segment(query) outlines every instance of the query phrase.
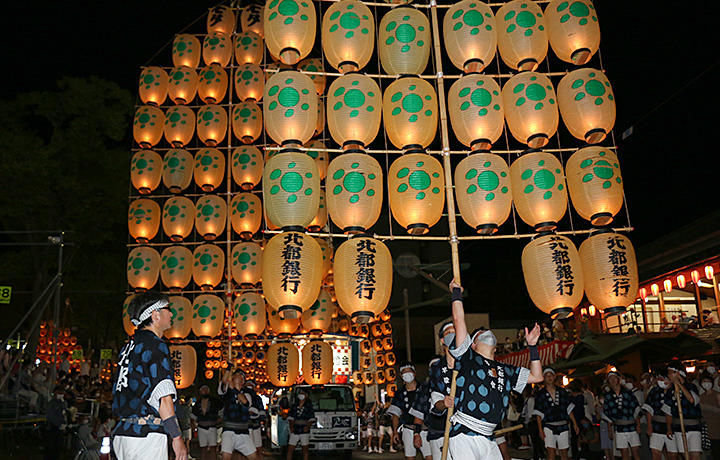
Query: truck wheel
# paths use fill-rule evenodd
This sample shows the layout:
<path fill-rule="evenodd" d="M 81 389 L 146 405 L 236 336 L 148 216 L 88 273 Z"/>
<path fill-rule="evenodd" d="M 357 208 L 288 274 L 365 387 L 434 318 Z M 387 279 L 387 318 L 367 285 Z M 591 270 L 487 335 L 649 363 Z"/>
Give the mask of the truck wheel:
<path fill-rule="evenodd" d="M 353 451 L 352 449 L 348 450 L 345 450 L 343 456 L 343 460 L 350 460 L 352 459 Z"/>

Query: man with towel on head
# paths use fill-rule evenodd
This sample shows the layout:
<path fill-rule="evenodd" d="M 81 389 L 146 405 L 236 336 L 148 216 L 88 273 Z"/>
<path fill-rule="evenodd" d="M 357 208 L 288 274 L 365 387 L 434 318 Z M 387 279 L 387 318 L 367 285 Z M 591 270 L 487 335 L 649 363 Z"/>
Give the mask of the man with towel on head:
<path fill-rule="evenodd" d="M 536 345 L 540 335 L 540 327 L 536 324 L 532 331 L 525 331 L 530 355 L 530 369 L 503 364 L 494 360 L 497 339 L 490 330 L 477 330 L 468 336 L 462 297 L 463 288 L 454 281 L 450 283 L 452 294 L 452 310 L 455 333 L 455 341 L 450 353 L 455 359 L 455 368 L 458 372 L 456 383 L 457 387 L 455 399 L 445 398 L 445 407 L 455 407 L 455 412 L 451 419 L 452 426 L 450 436 L 449 453 L 455 459 L 502 460 L 502 454 L 493 439 L 493 432 L 503 419 L 509 404 L 509 393 L 513 390 L 521 394 L 527 383 L 538 383 L 543 380 L 539 352 Z"/>
<path fill-rule="evenodd" d="M 206 385 L 202 385 L 199 390 L 200 398 L 193 407 L 191 417 L 197 428 L 199 445 L 201 450 L 201 460 L 217 460 L 217 426 L 219 421 L 221 421 L 219 414 L 223 408 L 223 404 L 221 400 L 210 395 L 210 388 Z"/>
<path fill-rule="evenodd" d="M 223 460 L 231 460 L 233 451 L 238 451 L 250 460 L 256 460 L 256 447 L 250 433 L 250 419 L 252 408 L 252 396 L 244 387 L 246 379 L 245 374 L 240 368 L 236 368 L 232 374 L 226 373 L 218 388 L 218 393 L 221 397 L 224 405 L 223 416 L 222 452 Z"/>
<path fill-rule="evenodd" d="M 640 418 L 641 408 L 634 393 L 621 384 L 621 374 L 615 370 L 611 370 L 607 375 L 607 381 L 610 389 L 604 393 L 603 418 L 609 424 L 608 433 L 615 443 L 615 447 L 620 451 L 624 460 L 629 460 L 631 452 L 634 460 L 640 460 L 639 450 L 640 446 L 639 434 L 641 430 Z"/>
<path fill-rule="evenodd" d="M 671 439 L 671 446 L 674 440 L 677 454 L 682 456 L 686 450 L 683 437 L 683 428 L 687 442 L 687 450 L 691 460 L 700 460 L 702 452 L 701 431 L 702 414 L 700 403 L 699 391 L 696 385 L 686 381 L 687 376 L 685 367 L 681 361 L 671 361 L 668 366 L 668 376 L 670 384 L 665 393 L 665 404 L 663 411 L 666 415 L 667 437 Z M 681 410 L 678 406 L 678 398 L 680 398 Z M 680 418 L 681 412 L 683 417 L 682 424 Z"/>
<path fill-rule="evenodd" d="M 570 426 L 568 422 L 572 421 L 574 433 L 579 435 L 579 428 L 576 420 L 572 412 L 575 406 L 570 400 L 570 395 L 568 391 L 555 385 L 556 375 L 555 370 L 549 367 L 543 371 L 545 386 L 536 395 L 533 413 L 536 417 L 541 437 L 544 441 L 547 449 L 547 460 L 554 460 L 558 451 L 562 460 L 567 460 L 570 443 Z"/>
<path fill-rule="evenodd" d="M 406 459 L 415 459 L 417 452 L 414 442 L 415 435 L 420 438 L 421 452 L 423 458 L 427 459 L 431 458 L 430 446 L 427 441 L 427 431 L 423 432 L 421 424 L 415 425 L 415 415 L 411 412 L 415 399 L 426 393 L 426 385 L 418 383 L 416 379 L 416 368 L 411 362 L 405 362 L 399 368 L 400 375 L 403 381 L 403 388 L 397 390 L 388 409 L 387 413 L 392 415 L 393 432 L 391 442 L 400 443 L 398 432 L 402 432 L 402 441 Z"/>
<path fill-rule="evenodd" d="M 114 434 L 113 447 L 118 460 L 168 459 L 168 448 L 167 435 L 171 438 L 176 460 L 187 460 L 187 453 L 173 403 L 176 398 L 176 393 L 169 349 L 162 338 L 163 332 L 171 327 L 172 319 L 168 297 L 162 293 L 148 291 L 134 297 L 127 310 L 132 322 L 137 327 L 136 332 L 120 353 L 117 379 L 113 387 L 113 413 L 119 418 Z"/>

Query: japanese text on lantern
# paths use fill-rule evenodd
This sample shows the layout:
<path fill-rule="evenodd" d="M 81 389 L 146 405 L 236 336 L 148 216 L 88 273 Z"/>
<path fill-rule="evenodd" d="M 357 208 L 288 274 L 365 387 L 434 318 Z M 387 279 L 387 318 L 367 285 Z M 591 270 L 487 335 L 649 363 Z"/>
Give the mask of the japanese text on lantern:
<path fill-rule="evenodd" d="M 261 21 L 261 17 L 260 15 L 262 10 L 262 6 L 258 4 L 251 4 L 247 6 L 246 5 L 245 10 L 248 14 L 247 23 L 248 26 L 253 26 Z"/>
<path fill-rule="evenodd" d="M 322 374 L 321 363 L 322 365 L 322 349 L 321 345 L 317 344 L 313 344 L 311 347 L 311 376 L 314 378 L 319 379 Z"/>
<path fill-rule="evenodd" d="M 277 375 L 279 381 L 287 382 L 288 376 L 288 349 L 285 345 L 278 348 L 277 367 Z"/>
<path fill-rule="evenodd" d="M 607 240 L 607 246 L 609 250 L 609 261 L 612 265 L 612 274 L 614 278 L 613 287 L 613 291 L 616 297 L 628 295 L 630 287 L 630 282 L 627 264 L 627 249 L 622 238 L 618 237 L 612 237 Z"/>
<path fill-rule="evenodd" d="M 225 7 L 221 6 L 216 6 L 210 10 L 210 18 L 209 25 L 214 26 L 222 22 L 225 11 Z"/>
<path fill-rule="evenodd" d="M 556 291 L 561 295 L 566 295 L 570 296 L 573 294 L 574 286 L 574 277 L 570 263 L 570 258 L 567 244 L 557 237 L 557 239 L 553 238 L 550 243 L 550 247 L 552 251 L 552 260 L 556 267 L 555 271 L 557 283 Z"/>
<path fill-rule="evenodd" d="M 177 350 L 171 350 L 171 357 L 173 368 L 173 377 L 176 385 L 179 385 L 181 382 L 181 375 L 182 355 L 181 351 Z"/>
<path fill-rule="evenodd" d="M 303 244 L 303 236 L 294 232 L 283 237 L 285 246 L 282 252 L 282 256 L 284 261 L 282 267 L 282 288 L 286 293 L 289 289 L 292 293 L 297 293 L 299 285 L 301 281 L 300 263 Z"/>
<path fill-rule="evenodd" d="M 357 268 L 357 285 L 355 293 L 358 298 L 372 299 L 375 289 L 375 275 L 374 271 L 375 261 L 375 242 L 368 239 L 364 239 L 358 244 L 357 249 L 358 253 L 355 264 Z"/>

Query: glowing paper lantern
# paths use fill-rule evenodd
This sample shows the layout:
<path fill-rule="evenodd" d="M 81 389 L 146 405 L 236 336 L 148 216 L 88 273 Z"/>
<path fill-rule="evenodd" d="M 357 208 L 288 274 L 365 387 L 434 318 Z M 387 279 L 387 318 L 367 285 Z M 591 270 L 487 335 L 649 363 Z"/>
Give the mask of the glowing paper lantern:
<path fill-rule="evenodd" d="M 627 236 L 611 232 L 602 231 L 592 235 L 580 245 L 579 254 L 585 279 L 585 292 L 590 302 L 608 315 L 620 314 L 624 312 L 628 306 L 634 303 L 637 297 L 639 281 L 637 263 L 634 248 Z"/>
<path fill-rule="evenodd" d="M 240 185 L 243 190 L 250 190 L 259 183 L 262 178 L 264 163 L 260 150 L 253 146 L 241 146 L 234 150 L 232 156 L 232 176 L 236 184 Z"/>
<path fill-rule="evenodd" d="M 164 135 L 166 140 L 174 147 L 179 148 L 183 147 L 189 143 L 193 136 L 196 122 L 195 113 L 189 108 L 185 106 L 176 106 L 168 109 L 165 115 Z"/>
<path fill-rule="evenodd" d="M 196 210 L 195 223 L 197 232 L 207 240 L 213 240 L 224 231 L 226 223 L 227 213 L 227 205 L 224 199 L 216 195 L 206 195 L 199 198 L 195 205 Z"/>
<path fill-rule="evenodd" d="M 437 98 L 434 88 L 425 80 L 413 77 L 399 79 L 390 84 L 386 90 L 383 99 L 383 115 L 386 133 L 391 141 L 396 147 L 404 149 L 419 148 L 424 148 L 432 142 L 436 135 L 438 116 L 438 107 Z"/>
<path fill-rule="evenodd" d="M 200 140 L 207 146 L 214 147 L 224 139 L 227 131 L 228 119 L 227 113 L 223 107 L 216 105 L 206 105 L 199 109 L 197 116 L 197 134 Z"/>
<path fill-rule="evenodd" d="M 130 235 L 139 243 L 144 244 L 156 236 L 161 222 L 160 206 L 155 201 L 148 199 L 139 199 L 132 202 L 129 208 L 128 215 L 128 227 Z"/>
<path fill-rule="evenodd" d="M 288 152 L 281 152 L 267 161 L 263 175 L 263 191 L 267 215 L 273 223 L 281 227 L 306 227 L 314 218 L 317 213 L 319 202 L 320 179 L 318 169 L 314 161 L 308 156 L 302 153 Z"/>
<path fill-rule="evenodd" d="M 447 10 L 443 22 L 443 37 L 448 56 L 456 67 L 466 72 L 481 72 L 494 58 L 497 47 L 497 29 L 495 17 L 489 6 L 484 2 L 473 0 L 465 0 L 455 4 Z"/>
<path fill-rule="evenodd" d="M 490 77 L 477 74 L 470 74 L 462 77 L 452 85 L 448 97 L 448 111 L 452 125 L 453 131 L 460 142 L 474 150 L 483 149 L 487 150 L 497 141 L 503 132 L 504 124 L 504 118 L 503 99 L 499 85 Z"/>
<path fill-rule="evenodd" d="M 262 220 L 262 206 L 260 198 L 252 193 L 240 193 L 234 196 L 230 204 L 231 222 L 234 231 L 240 235 L 244 239 L 250 239 L 253 235 L 259 231 Z"/>
<path fill-rule="evenodd" d="M 218 32 L 208 33 L 204 40 L 203 47 L 203 59 L 206 65 L 217 64 L 223 67 L 227 67 L 233 54 L 233 50 L 231 38 L 228 34 Z"/>
<path fill-rule="evenodd" d="M 255 102 L 250 101 L 246 101 L 236 105 L 233 110 L 232 119 L 232 128 L 234 135 L 244 143 L 249 144 L 256 140 L 262 133 L 263 123 L 262 116 L 262 112 L 260 108 Z"/>
<path fill-rule="evenodd" d="M 178 149 L 173 149 L 166 153 L 163 160 L 163 166 L 162 179 L 165 186 L 173 193 L 179 193 L 191 184 L 193 173 L 193 157 L 186 150 Z"/>
<path fill-rule="evenodd" d="M 392 334 L 392 326 L 390 322 L 383 322 L 381 325 L 382 334 L 388 336 Z"/>
<path fill-rule="evenodd" d="M 536 3 L 523 0 L 514 0 L 505 4 L 497 11 L 496 18 L 498 25 L 498 46 L 500 55 L 506 65 L 514 69 L 522 71 L 528 70 L 533 71 L 537 68 L 538 64 L 546 58 L 548 47 L 548 34 L 544 16 L 541 9 Z"/>
<path fill-rule="evenodd" d="M 573 205 L 580 216 L 589 221 L 595 226 L 602 226 L 609 225 L 622 206 L 624 197 L 623 184 L 617 156 L 613 151 L 602 147 L 591 146 L 583 148 L 574 153 L 567 162 L 566 166 L 568 189 Z"/>
<path fill-rule="evenodd" d="M 390 352 L 385 354 L 385 359 L 388 366 L 394 366 L 396 363 L 396 357 L 394 353 Z M 392 371 L 393 377 L 388 376 L 388 380 L 395 380 L 394 372 L 394 368 L 390 368 L 385 371 Z"/>
<path fill-rule="evenodd" d="M 189 299 L 181 296 L 169 296 L 169 306 L 172 316 L 172 327 L 164 332 L 164 337 L 170 339 L 183 339 L 187 337 L 190 332 L 192 327 L 191 316 L 192 305 Z"/>
<path fill-rule="evenodd" d="M 223 100 L 227 91 L 228 85 L 228 76 L 225 70 L 218 64 L 212 64 L 207 67 L 202 68 L 199 73 L 198 92 L 198 96 L 207 104 L 215 104 Z"/>
<path fill-rule="evenodd" d="M 263 252 L 263 260 L 262 279 L 263 291 L 270 306 L 277 310 L 282 317 L 299 317 L 303 311 L 309 309 L 318 297 L 322 282 L 322 253 L 319 245 L 313 238 L 302 233 L 290 231 L 275 235 L 268 243 Z"/>
<path fill-rule="evenodd" d="M 262 37 L 254 32 L 250 31 L 246 31 L 235 35 L 234 41 L 235 39 L 235 57 L 237 64 L 259 64 L 262 62 L 263 56 L 264 43 Z"/>
<path fill-rule="evenodd" d="M 323 385 L 329 383 L 332 377 L 333 369 L 333 351 L 332 346 L 321 339 L 313 339 L 303 348 L 302 359 L 302 372 L 306 383 L 312 385 Z"/>
<path fill-rule="evenodd" d="M 523 155 L 512 163 L 510 167 L 510 173 L 515 207 L 522 220 L 537 231 L 544 231 L 553 230 L 566 211 L 567 207 L 567 193 L 563 168 L 560 162 L 554 155 L 544 152 L 534 152 Z"/>
<path fill-rule="evenodd" d="M 206 23 L 208 33 L 218 32 L 225 34 L 232 34 L 235 28 L 236 18 L 232 8 L 223 5 L 219 5 L 210 9 Z"/>
<path fill-rule="evenodd" d="M 266 312 L 268 320 L 268 323 L 274 332 L 280 336 L 292 334 L 298 329 L 302 318 L 299 316 L 295 318 L 282 318 L 278 313 L 278 312 L 268 305 Z"/>
<path fill-rule="evenodd" d="M 262 249 L 259 244 L 252 242 L 245 242 L 234 245 L 231 251 L 231 262 L 232 260 L 231 273 L 234 281 L 239 284 L 244 288 L 251 288 L 258 284 L 262 279 Z"/>
<path fill-rule="evenodd" d="M 363 232 L 373 226 L 380 214 L 383 200 L 383 178 L 382 169 L 377 161 L 369 155 L 357 153 L 347 153 L 338 156 L 330 163 L 326 183 L 328 211 L 332 221 L 346 233 L 354 233 Z"/>
<path fill-rule="evenodd" d="M 331 135 L 336 142 L 346 148 L 363 148 L 370 144 L 376 137 L 378 133 L 381 119 L 382 97 L 377 83 L 369 77 L 356 73 L 344 75 L 334 80 L 330 87 L 327 98 L 328 111 L 328 125 Z M 356 3 L 356 0 L 349 0 Z"/>
<path fill-rule="evenodd" d="M 201 55 L 201 43 L 194 35 L 188 34 L 180 34 L 175 37 L 173 44 L 172 54 L 173 64 L 176 67 L 184 66 L 191 68 L 196 68 L 199 66 Z"/>
<path fill-rule="evenodd" d="M 131 162 L 131 184 L 142 194 L 148 194 L 157 188 L 161 180 L 163 171 L 162 166 L 162 158 L 156 153 L 150 150 L 140 150 L 133 155 Z"/>
<path fill-rule="evenodd" d="M 197 91 L 198 81 L 198 76 L 195 70 L 189 67 L 181 66 L 173 69 L 169 75 L 168 94 L 175 104 L 182 105 L 189 103 L 194 99 Z"/>
<path fill-rule="evenodd" d="M 174 197 L 166 200 L 163 210 L 162 225 L 165 233 L 172 241 L 179 242 L 183 241 L 192 231 L 195 219 L 194 217 L 195 205 L 191 200 L 185 197 Z"/>
<path fill-rule="evenodd" d="M 390 75 L 421 75 L 427 65 L 429 57 L 431 44 L 430 26 L 428 18 L 421 12 L 413 8 L 394 8 L 384 15 L 379 26 L 378 39 L 378 50 L 382 67 Z"/>
<path fill-rule="evenodd" d="M 239 99 L 242 101 L 250 100 L 257 101 L 261 100 L 264 92 L 265 79 L 263 71 L 258 65 L 250 63 L 246 63 L 237 68 L 235 75 L 235 91 Z"/>
<path fill-rule="evenodd" d="M 263 19 L 264 37 L 269 51 L 273 56 L 277 56 L 283 63 L 290 65 L 296 64 L 310 53 L 315 42 L 316 22 L 316 14 L 313 2 L 286 0 L 269 0 L 263 11 Z"/>
<path fill-rule="evenodd" d="M 193 306 L 192 325 L 192 329 L 196 336 L 201 337 L 216 337 L 222 332 L 223 322 L 225 315 L 225 305 L 222 299 L 215 295 L 207 294 L 203 294 L 196 297 Z"/>
<path fill-rule="evenodd" d="M 530 297 L 540 310 L 552 316 L 567 317 L 583 298 L 584 277 L 583 267 L 577 250 L 571 240 L 563 236 L 550 234 L 537 237 L 527 244 L 522 253 L 522 265 L 525 281 Z"/>
<path fill-rule="evenodd" d="M 421 153 L 403 155 L 394 161 L 388 172 L 389 203 L 393 216 L 397 222 L 411 234 L 420 235 L 428 232 L 430 227 L 437 223 L 442 215 L 445 202 L 443 168 L 439 161 L 429 155 Z"/>
<path fill-rule="evenodd" d="M 534 72 L 522 72 L 510 78 L 504 86 L 502 91 L 506 118 L 508 126 L 515 139 L 531 148 L 540 148 L 547 144 L 549 140 L 557 130 L 559 118 L 555 92 L 549 79 L 544 75 Z"/>
<path fill-rule="evenodd" d="M 263 21 L 263 5 L 255 3 L 251 3 L 242 9 L 240 18 L 241 26 L 243 32 L 251 31 L 262 37 L 264 36 Z"/>
<path fill-rule="evenodd" d="M 309 74 L 305 74 L 313 81 L 316 91 L 319 96 L 323 94 L 326 86 L 326 80 L 324 75 L 312 74 L 318 72 L 324 72 L 323 64 L 322 60 L 315 58 L 306 58 L 297 65 L 298 70 L 305 72 L 309 72 Z"/>
<path fill-rule="evenodd" d="M 291 143 L 301 145 L 310 140 L 316 127 L 318 98 L 313 82 L 308 76 L 296 71 L 290 70 L 276 73 L 269 78 L 265 86 L 263 112 L 267 134 L 278 144 Z"/>
<path fill-rule="evenodd" d="M 332 314 L 335 308 L 332 303 L 331 295 L 324 289 L 321 289 L 318 298 L 312 306 L 302 314 L 301 323 L 304 328 L 311 332 L 318 332 L 327 333 L 330 327 L 332 320 Z"/>
<path fill-rule="evenodd" d="M 163 104 L 167 96 L 168 84 L 169 78 L 167 72 L 158 67 L 146 67 L 141 73 L 139 85 L 139 94 L 140 98 L 144 104 L 156 106 Z"/>
<path fill-rule="evenodd" d="M 282 341 L 274 344 L 269 347 L 267 353 L 267 373 L 268 379 L 275 387 L 288 387 L 294 384 L 299 374 L 299 352 L 295 345 L 290 342 Z"/>
<path fill-rule="evenodd" d="M 201 187 L 204 192 L 211 192 L 222 183 L 225 176 L 225 157 L 219 150 L 212 148 L 199 149 L 195 156 L 194 175 L 196 184 Z"/>
<path fill-rule="evenodd" d="M 164 122 L 164 113 L 159 108 L 150 106 L 141 106 L 136 110 L 133 125 L 133 136 L 136 142 L 144 149 L 149 149 L 160 141 L 162 137 Z"/>
<path fill-rule="evenodd" d="M 386 380 L 384 371 L 382 370 L 378 370 L 376 371 L 375 372 L 375 379 L 377 383 L 381 385 L 385 383 Z M 377 357 L 376 355 L 376 359 L 377 361 Z"/>
<path fill-rule="evenodd" d="M 193 281 L 204 290 L 211 290 L 221 282 L 224 274 L 225 257 L 223 251 L 218 246 L 211 244 L 204 244 L 199 246 L 194 250 L 193 257 Z"/>
<path fill-rule="evenodd" d="M 334 257 L 334 274 L 335 292 L 340 308 L 358 323 L 367 323 L 387 307 L 391 293 L 393 272 L 392 263 L 392 257 L 388 248 L 380 241 L 370 237 L 356 236 L 342 243 L 336 251 Z"/>
<path fill-rule="evenodd" d="M 372 56 L 375 40 L 375 23 L 371 10 L 364 4 L 356 0 L 344 0 L 332 4 L 326 11 L 323 17 L 322 28 L 322 45 L 327 61 L 333 68 L 337 69 L 342 73 L 359 70 L 366 66 Z"/>
<path fill-rule="evenodd" d="M 313 220 L 308 224 L 308 230 L 312 232 L 318 232 L 326 226 L 328 218 L 328 213 L 326 203 L 326 196 L 324 190 L 320 189 L 319 192 L 319 201 L 317 213 Z"/>
<path fill-rule="evenodd" d="M 197 355 L 195 349 L 189 345 L 170 345 L 170 354 L 172 361 L 171 365 L 173 372 L 175 386 L 178 390 L 190 387 L 194 383 L 197 367 Z"/>
<path fill-rule="evenodd" d="M 372 344 L 374 351 L 378 352 L 382 352 L 383 350 L 383 343 L 381 339 L 377 338 L 372 340 Z"/>
<path fill-rule="evenodd" d="M 134 297 L 134 295 L 130 295 L 124 302 L 122 309 L 123 309 L 122 318 L 123 316 L 123 326 L 125 331 L 128 336 L 132 336 L 134 334 L 136 327 L 132 324 L 130 316 L 128 313 L 128 308 L 131 301 Z M 46 340 L 44 336 L 39 338 Z M 41 330 L 41 336 L 43 331 Z"/>
<path fill-rule="evenodd" d="M 171 291 L 179 291 L 188 285 L 192 278 L 192 263 L 193 259 L 192 252 L 184 246 L 170 246 L 163 250 L 161 257 L 161 266 L 160 273 L 163 284 Z"/>
<path fill-rule="evenodd" d="M 508 165 L 501 156 L 489 153 L 475 153 L 463 159 L 457 166 L 454 174 L 455 194 L 461 215 L 465 222 L 482 234 L 492 234 L 508 219 L 512 205 L 512 189 Z"/>
<path fill-rule="evenodd" d="M 589 68 L 582 68 L 569 73 L 558 84 L 558 104 L 561 115 L 565 124 L 572 135 L 591 144 L 601 142 L 614 126 L 616 115 L 616 110 L 613 91 L 609 81 L 603 72 Z"/>
<path fill-rule="evenodd" d="M 600 30 L 596 13 L 593 3 L 588 0 L 579 0 L 571 2 L 560 0 L 553 0 L 546 6 L 545 13 L 550 45 L 555 53 L 561 60 L 579 65 L 587 63 L 598 49 L 600 41 Z"/>
<path fill-rule="evenodd" d="M 141 246 L 135 248 L 129 253 L 127 261 L 127 272 L 128 284 L 137 292 L 145 291 L 152 288 L 156 283 L 158 279 L 160 267 L 160 256 L 155 249 L 148 247 Z"/>

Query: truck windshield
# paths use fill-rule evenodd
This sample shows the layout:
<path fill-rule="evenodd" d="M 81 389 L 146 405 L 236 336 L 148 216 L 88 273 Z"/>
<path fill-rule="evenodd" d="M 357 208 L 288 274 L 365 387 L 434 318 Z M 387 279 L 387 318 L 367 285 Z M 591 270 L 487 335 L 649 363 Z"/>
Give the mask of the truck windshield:
<path fill-rule="evenodd" d="M 347 387 L 325 387 L 321 388 L 303 387 L 309 394 L 313 406 L 316 411 L 355 411 L 354 401 L 351 389 Z M 296 398 L 295 391 L 292 397 Z"/>

